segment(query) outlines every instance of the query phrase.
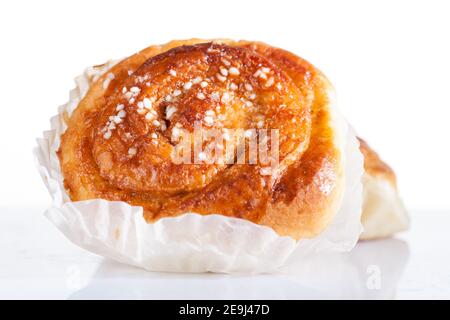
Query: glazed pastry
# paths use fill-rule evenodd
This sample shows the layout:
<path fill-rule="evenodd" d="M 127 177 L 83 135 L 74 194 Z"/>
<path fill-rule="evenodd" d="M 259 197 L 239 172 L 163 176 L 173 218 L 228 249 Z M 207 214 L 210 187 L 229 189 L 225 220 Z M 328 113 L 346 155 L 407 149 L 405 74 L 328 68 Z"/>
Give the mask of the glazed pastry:
<path fill-rule="evenodd" d="M 394 171 L 384 162 L 380 158 L 368 145 L 364 140 L 360 139 L 360 149 L 364 156 L 363 194 L 363 202 L 362 221 L 364 230 L 359 239 L 372 239 L 386 237 L 407 229 L 409 224 L 409 219 L 403 204 L 398 194 L 397 190 L 396 177 Z"/>
<path fill-rule="evenodd" d="M 174 217 L 190 211 L 206 216 L 213 213 L 243 219 L 272 228 L 280 235 L 289 236 L 295 239 L 312 238 L 322 232 L 332 221 L 342 202 L 344 183 L 344 131 L 333 107 L 333 90 L 327 79 L 312 65 L 291 53 L 261 43 L 251 42 L 189 40 L 171 42 L 162 46 L 153 46 L 119 62 L 101 75 L 91 79 L 89 90 L 71 115 L 66 115 L 67 130 L 62 136 L 58 153 L 66 191 L 72 201 L 95 199 L 116 200 L 143 207 L 145 218 L 150 224 L 164 217 Z M 203 153 L 192 154 L 199 161 L 193 164 L 175 163 L 173 159 L 181 130 L 192 137 L 196 121 L 208 128 L 223 130 L 225 144 L 238 146 L 239 142 L 227 142 L 225 129 L 276 129 L 279 133 L 277 166 L 269 166 L 258 159 L 256 163 L 230 164 L 226 161 L 209 163 Z M 271 147 L 276 144 L 271 136 L 265 139 Z"/>

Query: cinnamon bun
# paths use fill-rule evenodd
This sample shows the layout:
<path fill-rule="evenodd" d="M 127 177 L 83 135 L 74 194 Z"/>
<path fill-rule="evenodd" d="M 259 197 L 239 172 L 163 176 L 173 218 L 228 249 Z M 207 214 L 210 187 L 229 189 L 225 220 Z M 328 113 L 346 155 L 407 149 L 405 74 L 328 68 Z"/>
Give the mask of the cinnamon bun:
<path fill-rule="evenodd" d="M 177 216 L 187 212 L 193 212 L 203 215 L 216 214 L 243 219 L 272 228 L 280 235 L 299 239 L 315 237 L 329 225 L 341 205 L 345 180 L 344 168 L 343 137 L 334 113 L 332 86 L 319 70 L 306 61 L 286 51 L 257 42 L 221 40 L 209 41 L 194 39 L 185 41 L 174 41 L 161 46 L 151 46 L 119 62 L 97 77 L 91 77 L 88 91 L 73 112 L 65 117 L 67 128 L 62 136 L 58 155 L 66 191 L 72 201 L 95 199 L 126 202 L 134 206 L 143 207 L 146 221 L 152 223 L 162 218 Z M 223 141 L 214 143 L 214 149 L 239 150 L 222 156 L 207 154 L 203 151 L 209 141 L 201 141 L 199 152 L 192 151 L 185 159 L 192 160 L 180 163 L 173 160 L 178 151 L 180 136 L 193 138 L 196 134 L 196 125 L 221 132 Z M 246 141 L 255 134 L 257 143 L 265 142 L 273 151 L 276 147 L 277 162 L 269 164 L 258 156 L 252 161 L 247 161 L 252 147 Z M 243 133 L 244 139 L 227 138 L 228 129 Z M 192 142 L 183 145 L 192 148 Z M 243 153 L 244 161 L 238 161 Z"/>

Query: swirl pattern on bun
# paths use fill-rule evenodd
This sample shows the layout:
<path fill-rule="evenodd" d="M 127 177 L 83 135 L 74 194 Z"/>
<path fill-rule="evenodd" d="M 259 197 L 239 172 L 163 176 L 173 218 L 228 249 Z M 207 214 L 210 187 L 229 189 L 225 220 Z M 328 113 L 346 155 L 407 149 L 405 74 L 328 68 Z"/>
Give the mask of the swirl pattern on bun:
<path fill-rule="evenodd" d="M 344 183 L 342 143 L 333 114 L 333 89 L 321 72 L 304 60 L 286 51 L 257 42 L 221 40 L 209 41 L 194 39 L 183 41 L 174 41 L 162 46 L 151 46 L 119 62 L 97 79 L 92 79 L 89 90 L 72 114 L 66 116 L 67 129 L 62 136 L 58 153 L 66 190 L 73 201 L 78 201 L 99 198 L 114 201 L 124 201 L 132 205 L 143 207 L 145 219 L 150 223 L 162 218 L 193 212 L 203 215 L 217 214 L 244 219 L 273 228 L 278 234 L 290 236 L 297 239 L 314 237 L 328 226 L 341 204 Z M 258 156 L 255 162 L 245 161 L 238 163 L 239 152 L 226 153 L 210 162 L 206 153 L 192 151 L 189 163 L 178 163 L 173 160 L 182 134 L 195 138 L 196 125 L 222 133 L 223 140 L 215 143 L 215 150 L 237 150 L 243 144 L 244 155 L 250 153 L 250 145 L 244 140 L 229 138 L 229 130 L 243 132 L 245 139 L 256 134 L 258 143 L 262 141 L 263 132 L 277 131 L 276 145 L 273 135 L 266 134 L 264 139 L 270 147 L 278 149 L 276 166 L 263 161 Z M 201 151 L 209 141 L 201 141 Z"/>

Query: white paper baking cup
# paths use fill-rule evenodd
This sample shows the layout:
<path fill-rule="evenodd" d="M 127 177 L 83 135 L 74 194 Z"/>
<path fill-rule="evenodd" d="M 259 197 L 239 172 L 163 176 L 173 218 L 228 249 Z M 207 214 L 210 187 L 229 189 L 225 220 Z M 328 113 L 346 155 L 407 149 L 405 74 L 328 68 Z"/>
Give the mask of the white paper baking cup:
<path fill-rule="evenodd" d="M 287 236 L 279 236 L 273 229 L 241 219 L 214 214 L 204 216 L 191 212 L 172 218 L 163 218 L 154 223 L 148 223 L 144 220 L 142 207 L 132 206 L 124 202 L 99 199 L 72 202 L 65 191 L 58 158 L 56 154 L 60 143 L 60 136 L 67 129 L 62 115 L 65 111 L 70 115 L 89 89 L 89 79 L 94 80 L 109 69 L 115 62 L 110 62 L 100 68 L 90 68 L 82 75 L 76 78 L 76 88 L 71 91 L 69 102 L 58 109 L 58 114 L 51 119 L 51 130 L 44 132 L 43 138 L 38 138 L 38 146 L 34 151 L 40 173 L 53 199 L 52 206 L 44 213 L 67 238 L 77 245 L 87 250 L 112 259 L 152 271 L 185 272 L 256 273 L 269 272 L 291 263 L 297 263 L 315 254 L 330 251 L 350 251 L 354 246 L 362 230 L 360 221 L 362 200 L 362 190 L 363 158 L 354 132 L 333 106 L 333 119 L 337 140 L 343 151 L 343 159 L 345 166 L 345 189 L 341 206 L 330 225 L 318 237 L 297 241 Z"/>

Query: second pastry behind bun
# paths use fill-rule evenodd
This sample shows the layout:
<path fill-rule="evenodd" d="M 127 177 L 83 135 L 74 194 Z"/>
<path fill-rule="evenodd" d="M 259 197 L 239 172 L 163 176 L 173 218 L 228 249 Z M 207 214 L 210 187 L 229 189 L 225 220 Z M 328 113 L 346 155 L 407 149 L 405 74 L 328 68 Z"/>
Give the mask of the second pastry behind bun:
<path fill-rule="evenodd" d="M 363 176 L 363 197 L 362 220 L 364 230 L 360 237 L 364 240 L 387 237 L 407 229 L 409 225 L 409 219 L 403 203 L 398 194 L 395 173 L 378 155 L 364 140 L 360 139 L 360 149 L 364 156 L 364 166 L 365 172 Z"/>

